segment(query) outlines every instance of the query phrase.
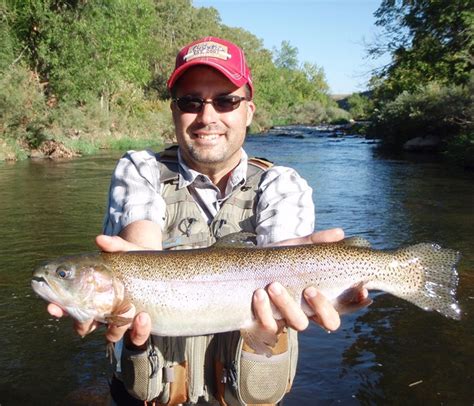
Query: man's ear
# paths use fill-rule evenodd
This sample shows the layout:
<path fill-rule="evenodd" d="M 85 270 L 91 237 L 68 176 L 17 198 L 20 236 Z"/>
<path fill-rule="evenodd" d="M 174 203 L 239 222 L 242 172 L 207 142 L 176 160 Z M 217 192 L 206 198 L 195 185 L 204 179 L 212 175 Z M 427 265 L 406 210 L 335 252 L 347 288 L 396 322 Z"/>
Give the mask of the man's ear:
<path fill-rule="evenodd" d="M 247 121 L 246 125 L 247 127 L 251 124 L 256 107 L 253 101 L 249 101 L 245 104 L 247 104 Z"/>
<path fill-rule="evenodd" d="M 180 111 L 175 102 L 171 101 L 170 103 L 170 107 L 172 114 L 173 121 L 176 122 L 177 117 L 179 117 Z"/>

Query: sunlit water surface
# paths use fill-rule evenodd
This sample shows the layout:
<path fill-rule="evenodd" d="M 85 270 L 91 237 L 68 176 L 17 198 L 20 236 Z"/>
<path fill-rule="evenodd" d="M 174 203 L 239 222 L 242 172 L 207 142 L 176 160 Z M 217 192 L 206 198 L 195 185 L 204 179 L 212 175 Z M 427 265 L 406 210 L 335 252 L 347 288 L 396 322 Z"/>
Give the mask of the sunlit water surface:
<path fill-rule="evenodd" d="M 363 235 L 378 249 L 393 248 L 419 242 L 432 242 L 461 251 L 459 299 L 464 313 L 462 321 L 449 320 L 437 314 L 425 312 L 408 303 L 385 294 L 373 293 L 374 302 L 370 308 L 343 317 L 341 328 L 331 335 L 314 325 L 300 336 L 300 358 L 297 375 L 292 391 L 285 400 L 285 405 L 346 404 L 474 404 L 474 249 L 474 193 L 472 173 L 453 168 L 431 159 L 416 157 L 391 158 L 382 156 L 376 151 L 374 142 L 355 137 L 335 137 L 333 133 L 300 126 L 276 129 L 264 137 L 249 137 L 245 147 L 250 155 L 265 157 L 280 164 L 295 167 L 313 188 L 318 229 L 343 227 L 347 235 Z M 108 364 L 105 358 L 103 333 L 97 332 L 83 339 L 73 332 L 70 320 L 55 320 L 46 313 L 44 302 L 37 298 L 30 288 L 31 271 L 41 261 L 59 256 L 94 250 L 93 237 L 100 232 L 110 175 L 121 152 L 68 161 L 29 161 L 0 165 L 0 223 L 3 236 L 0 242 L 0 406 L 17 405 L 102 404 L 109 374 Z"/>

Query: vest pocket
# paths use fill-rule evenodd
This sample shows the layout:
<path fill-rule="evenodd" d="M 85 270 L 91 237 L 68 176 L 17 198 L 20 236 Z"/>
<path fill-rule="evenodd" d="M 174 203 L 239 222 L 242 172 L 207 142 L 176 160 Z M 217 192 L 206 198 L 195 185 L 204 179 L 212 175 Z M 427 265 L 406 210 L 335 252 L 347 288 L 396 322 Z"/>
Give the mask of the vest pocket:
<path fill-rule="evenodd" d="M 239 396 L 245 404 L 274 404 L 281 400 L 287 391 L 289 378 L 289 372 L 290 360 L 288 351 L 268 357 L 264 355 L 251 353 L 246 351 L 241 351 L 240 367 L 238 372 L 239 386 Z"/>
<path fill-rule="evenodd" d="M 262 354 L 255 354 L 242 340 L 239 346 L 240 350 L 240 359 L 238 363 L 237 375 L 238 383 L 238 398 L 245 404 L 277 404 L 289 390 L 289 382 L 292 381 L 290 351 L 288 338 L 288 334 L 286 331 L 280 335 L 277 345 L 272 350 L 273 354 L 270 358 Z"/>
<path fill-rule="evenodd" d="M 150 401 L 158 397 L 162 390 L 162 369 L 158 354 L 149 339 L 146 350 L 131 350 L 124 346 L 122 351 L 121 362 L 121 378 L 125 387 L 130 394 L 138 399 L 146 401 Z"/>

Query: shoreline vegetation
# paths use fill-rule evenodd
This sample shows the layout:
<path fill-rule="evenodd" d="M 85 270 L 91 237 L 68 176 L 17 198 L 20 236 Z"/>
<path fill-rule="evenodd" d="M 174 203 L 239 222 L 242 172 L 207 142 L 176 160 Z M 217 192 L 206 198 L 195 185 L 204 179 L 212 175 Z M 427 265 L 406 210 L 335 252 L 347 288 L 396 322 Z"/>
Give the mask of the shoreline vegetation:
<path fill-rule="evenodd" d="M 208 35 L 220 36 L 235 42 L 244 49 L 254 77 L 257 111 L 249 133 L 260 133 L 276 126 L 292 125 L 347 124 L 353 133 L 379 139 L 383 148 L 395 151 L 409 148 L 433 151 L 449 158 L 457 165 L 474 168 L 474 77 L 472 67 L 474 13 L 463 0 L 431 4 L 415 1 L 398 6 L 384 0 L 375 12 L 376 24 L 386 30 L 385 43 L 372 44 L 367 52 L 374 56 L 390 51 L 393 62 L 373 73 L 367 92 L 340 97 L 331 96 L 323 69 L 316 64 L 298 61 L 298 49 L 283 40 L 279 49 L 265 49 L 261 40 L 248 31 L 222 24 L 217 9 L 192 6 L 192 0 L 135 0 L 129 3 L 106 0 L 75 1 L 59 0 L 34 0 L 27 2 L 11 0 L 0 5 L 0 161 L 45 157 L 65 158 L 94 153 L 101 149 L 121 149 L 140 148 L 173 141 L 174 134 L 166 85 L 177 51 L 191 40 Z"/>

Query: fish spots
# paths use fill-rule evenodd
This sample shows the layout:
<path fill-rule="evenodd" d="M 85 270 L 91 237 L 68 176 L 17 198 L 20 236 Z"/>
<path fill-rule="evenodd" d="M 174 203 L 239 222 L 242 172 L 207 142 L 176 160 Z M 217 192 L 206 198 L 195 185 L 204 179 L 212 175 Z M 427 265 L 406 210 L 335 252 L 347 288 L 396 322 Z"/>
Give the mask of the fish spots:
<path fill-rule="evenodd" d="M 301 246 L 262 248 L 215 248 L 178 251 L 149 251 L 81 256 L 51 263 L 49 267 L 43 268 L 41 275 L 46 275 L 49 268 L 52 274 L 61 264 L 74 265 L 83 278 L 77 278 L 78 283 L 65 288 L 81 310 L 75 314 L 88 314 L 92 311 L 103 312 L 111 306 L 120 306 L 128 301 L 136 306 L 137 311 L 145 310 L 151 314 L 153 326 L 165 329 L 172 324 L 168 331 L 179 335 L 184 331 L 199 335 L 222 330 L 224 325 L 231 330 L 237 330 L 242 324 L 225 322 L 238 314 L 244 314 L 239 320 L 248 316 L 253 292 L 259 288 L 264 288 L 272 282 L 280 282 L 297 301 L 301 300 L 303 289 L 310 285 L 314 286 L 329 298 L 336 298 L 344 291 L 362 281 L 367 289 L 379 289 L 405 299 L 423 308 L 435 310 L 449 317 L 459 318 L 460 312 L 455 296 L 458 279 L 455 267 L 460 255 L 455 251 L 443 249 L 434 244 L 419 244 L 396 251 L 379 251 L 364 247 L 357 247 L 340 244 L 315 244 Z M 199 331 L 200 324 L 206 324 L 205 330 Z"/>

